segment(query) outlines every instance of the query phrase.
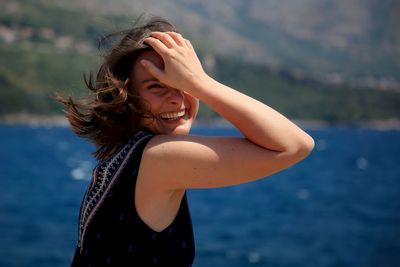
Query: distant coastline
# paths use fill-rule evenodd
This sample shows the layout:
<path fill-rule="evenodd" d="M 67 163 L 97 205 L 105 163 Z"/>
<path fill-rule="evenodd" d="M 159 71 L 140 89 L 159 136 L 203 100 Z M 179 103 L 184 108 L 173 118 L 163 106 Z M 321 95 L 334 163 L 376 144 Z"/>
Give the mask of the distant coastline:
<path fill-rule="evenodd" d="M 68 120 L 67 120 L 65 116 L 61 115 L 43 115 L 23 113 L 18 113 L 14 114 L 0 115 L 0 124 L 13 125 L 43 125 L 64 126 L 69 126 Z"/>
<path fill-rule="evenodd" d="M 309 120 L 293 119 L 293 122 L 303 128 L 308 129 L 322 129 L 328 127 L 358 128 L 374 129 L 379 130 L 400 130 L 400 119 L 374 120 L 347 121 L 335 122 L 333 123 L 321 120 Z M 19 125 L 42 126 L 50 126 L 69 127 L 69 123 L 65 116 L 61 115 L 40 115 L 24 113 L 19 113 L 0 116 L 0 125 Z M 221 118 L 214 118 L 212 119 L 197 119 L 197 120 L 194 126 L 205 127 L 230 128 L 234 127 L 227 121 Z"/>

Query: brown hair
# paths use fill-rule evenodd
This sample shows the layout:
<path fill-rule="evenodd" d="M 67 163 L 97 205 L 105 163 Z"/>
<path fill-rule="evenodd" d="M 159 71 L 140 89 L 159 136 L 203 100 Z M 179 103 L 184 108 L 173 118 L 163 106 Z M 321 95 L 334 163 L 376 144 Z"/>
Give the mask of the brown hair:
<path fill-rule="evenodd" d="M 154 17 L 144 24 L 125 31 L 114 33 L 107 36 L 102 39 L 99 44 L 100 49 L 106 42 L 116 38 L 120 38 L 119 42 L 112 46 L 108 53 L 104 54 L 104 60 L 98 71 L 95 81 L 91 72 L 88 78 L 85 74 L 84 80 L 87 87 L 91 92 L 89 97 L 76 101 L 70 97 L 64 98 L 60 96 L 56 97 L 57 101 L 63 103 L 65 108 L 64 112 L 71 125 L 73 131 L 79 136 L 87 139 L 96 145 L 96 149 L 94 155 L 98 160 L 103 160 L 109 157 L 120 149 L 135 133 L 139 131 L 139 123 L 142 117 L 152 117 L 148 110 L 148 104 L 141 100 L 132 87 L 130 81 L 131 71 L 134 64 L 139 55 L 144 51 L 151 49 L 148 45 L 143 44 L 143 40 L 153 31 L 176 31 L 175 27 L 167 20 L 159 17 Z"/>

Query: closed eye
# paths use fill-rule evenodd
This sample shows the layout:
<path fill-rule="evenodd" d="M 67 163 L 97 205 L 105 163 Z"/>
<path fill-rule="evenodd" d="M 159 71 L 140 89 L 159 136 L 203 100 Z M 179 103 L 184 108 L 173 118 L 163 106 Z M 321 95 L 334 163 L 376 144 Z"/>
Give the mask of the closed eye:
<path fill-rule="evenodd" d="M 166 87 L 159 83 L 154 83 L 152 84 L 151 84 L 148 86 L 147 87 L 148 90 L 153 89 L 165 89 Z"/>

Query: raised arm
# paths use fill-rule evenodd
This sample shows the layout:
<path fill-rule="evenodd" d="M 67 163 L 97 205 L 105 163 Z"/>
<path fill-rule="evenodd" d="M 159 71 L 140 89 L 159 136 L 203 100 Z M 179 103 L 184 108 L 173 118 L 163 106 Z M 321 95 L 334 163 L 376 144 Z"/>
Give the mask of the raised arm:
<path fill-rule="evenodd" d="M 171 87 L 183 90 L 200 99 L 233 124 L 247 139 L 227 137 L 165 136 L 158 136 L 150 142 L 146 149 L 142 166 L 148 170 L 147 164 L 156 165 L 166 169 L 162 179 L 166 179 L 167 185 L 176 188 L 197 188 L 225 186 L 249 181 L 264 177 L 283 169 L 305 158 L 313 148 L 314 143 L 312 138 L 289 120 L 270 107 L 254 99 L 216 81 L 205 73 L 190 42 L 177 33 L 163 33 L 155 32 L 146 41 L 163 59 L 165 66 L 163 70 L 157 68 L 149 62 L 142 62 L 146 69 L 161 82 Z"/>

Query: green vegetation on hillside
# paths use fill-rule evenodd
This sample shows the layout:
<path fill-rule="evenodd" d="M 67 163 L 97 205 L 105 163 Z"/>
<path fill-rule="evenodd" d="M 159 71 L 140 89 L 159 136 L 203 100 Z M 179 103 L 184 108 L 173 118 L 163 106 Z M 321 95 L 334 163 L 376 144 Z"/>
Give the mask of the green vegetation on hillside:
<path fill-rule="evenodd" d="M 12 2 L 15 6 L 13 12 L 6 12 L 2 11 L 0 14 L 0 25 L 19 28 L 28 28 L 33 29 L 33 33 L 31 37 L 31 41 L 36 42 L 48 42 L 48 40 L 40 35 L 40 30 L 47 29 L 51 29 L 55 36 L 73 36 L 75 40 L 87 40 L 96 46 L 98 38 L 107 31 L 114 31 L 132 23 L 132 20 L 126 16 L 106 15 L 102 15 L 90 14 L 83 10 L 70 10 L 47 4 L 39 0 L 35 1 L 25 0 L 13 0 Z"/>
<path fill-rule="evenodd" d="M 44 51 L 0 46 L 0 56 L 3 60 L 0 64 L 0 114 L 7 114 L 21 112 L 40 114 L 56 113 L 60 107 L 49 97 L 55 92 L 65 92 L 75 95 L 83 95 L 83 90 L 82 73 L 89 70 L 94 67 L 96 61 L 94 55 L 84 55 L 67 51 L 65 52 L 48 52 Z"/>
<path fill-rule="evenodd" d="M 0 116 L 22 112 L 36 114 L 61 114 L 61 106 L 49 97 L 54 93 L 59 92 L 80 97 L 88 92 L 83 85 L 82 73 L 95 72 L 99 62 L 98 53 L 94 45 L 104 32 L 112 31 L 132 23 L 129 18 L 121 16 L 93 17 L 83 11 L 74 11 L 44 4 L 40 1 L 34 4 L 28 1 L 16 0 L 17 8 L 14 13 L 0 13 L 0 26 L 14 32 L 13 40 L 0 39 L 0 111 Z M 221 81 L 268 104 L 292 118 L 301 119 L 319 119 L 331 122 L 339 121 L 400 118 L 400 93 L 396 91 L 382 91 L 344 86 L 338 87 L 329 86 L 307 77 L 297 78 L 288 71 L 282 70 L 272 70 L 267 66 L 248 63 L 238 60 L 213 55 L 205 43 L 194 43 L 200 52 L 216 59 L 211 74 Z M 214 112 L 204 106 L 198 116 L 203 119 L 217 116 Z M 111 26 L 105 27 L 107 20 Z M 194 33 L 192 40 L 197 40 Z"/>
<path fill-rule="evenodd" d="M 272 72 L 268 67 L 259 65 L 251 65 L 241 62 L 221 59 L 218 63 L 219 69 L 217 77 L 223 82 L 233 86 L 268 104 L 292 118 L 303 119 L 319 119 L 331 122 L 355 120 L 385 119 L 400 118 L 400 93 L 392 91 L 380 91 L 372 89 L 344 87 L 334 87 L 322 84 L 314 80 L 310 79 L 297 80 L 289 73 L 283 70 L 276 72 Z"/>

